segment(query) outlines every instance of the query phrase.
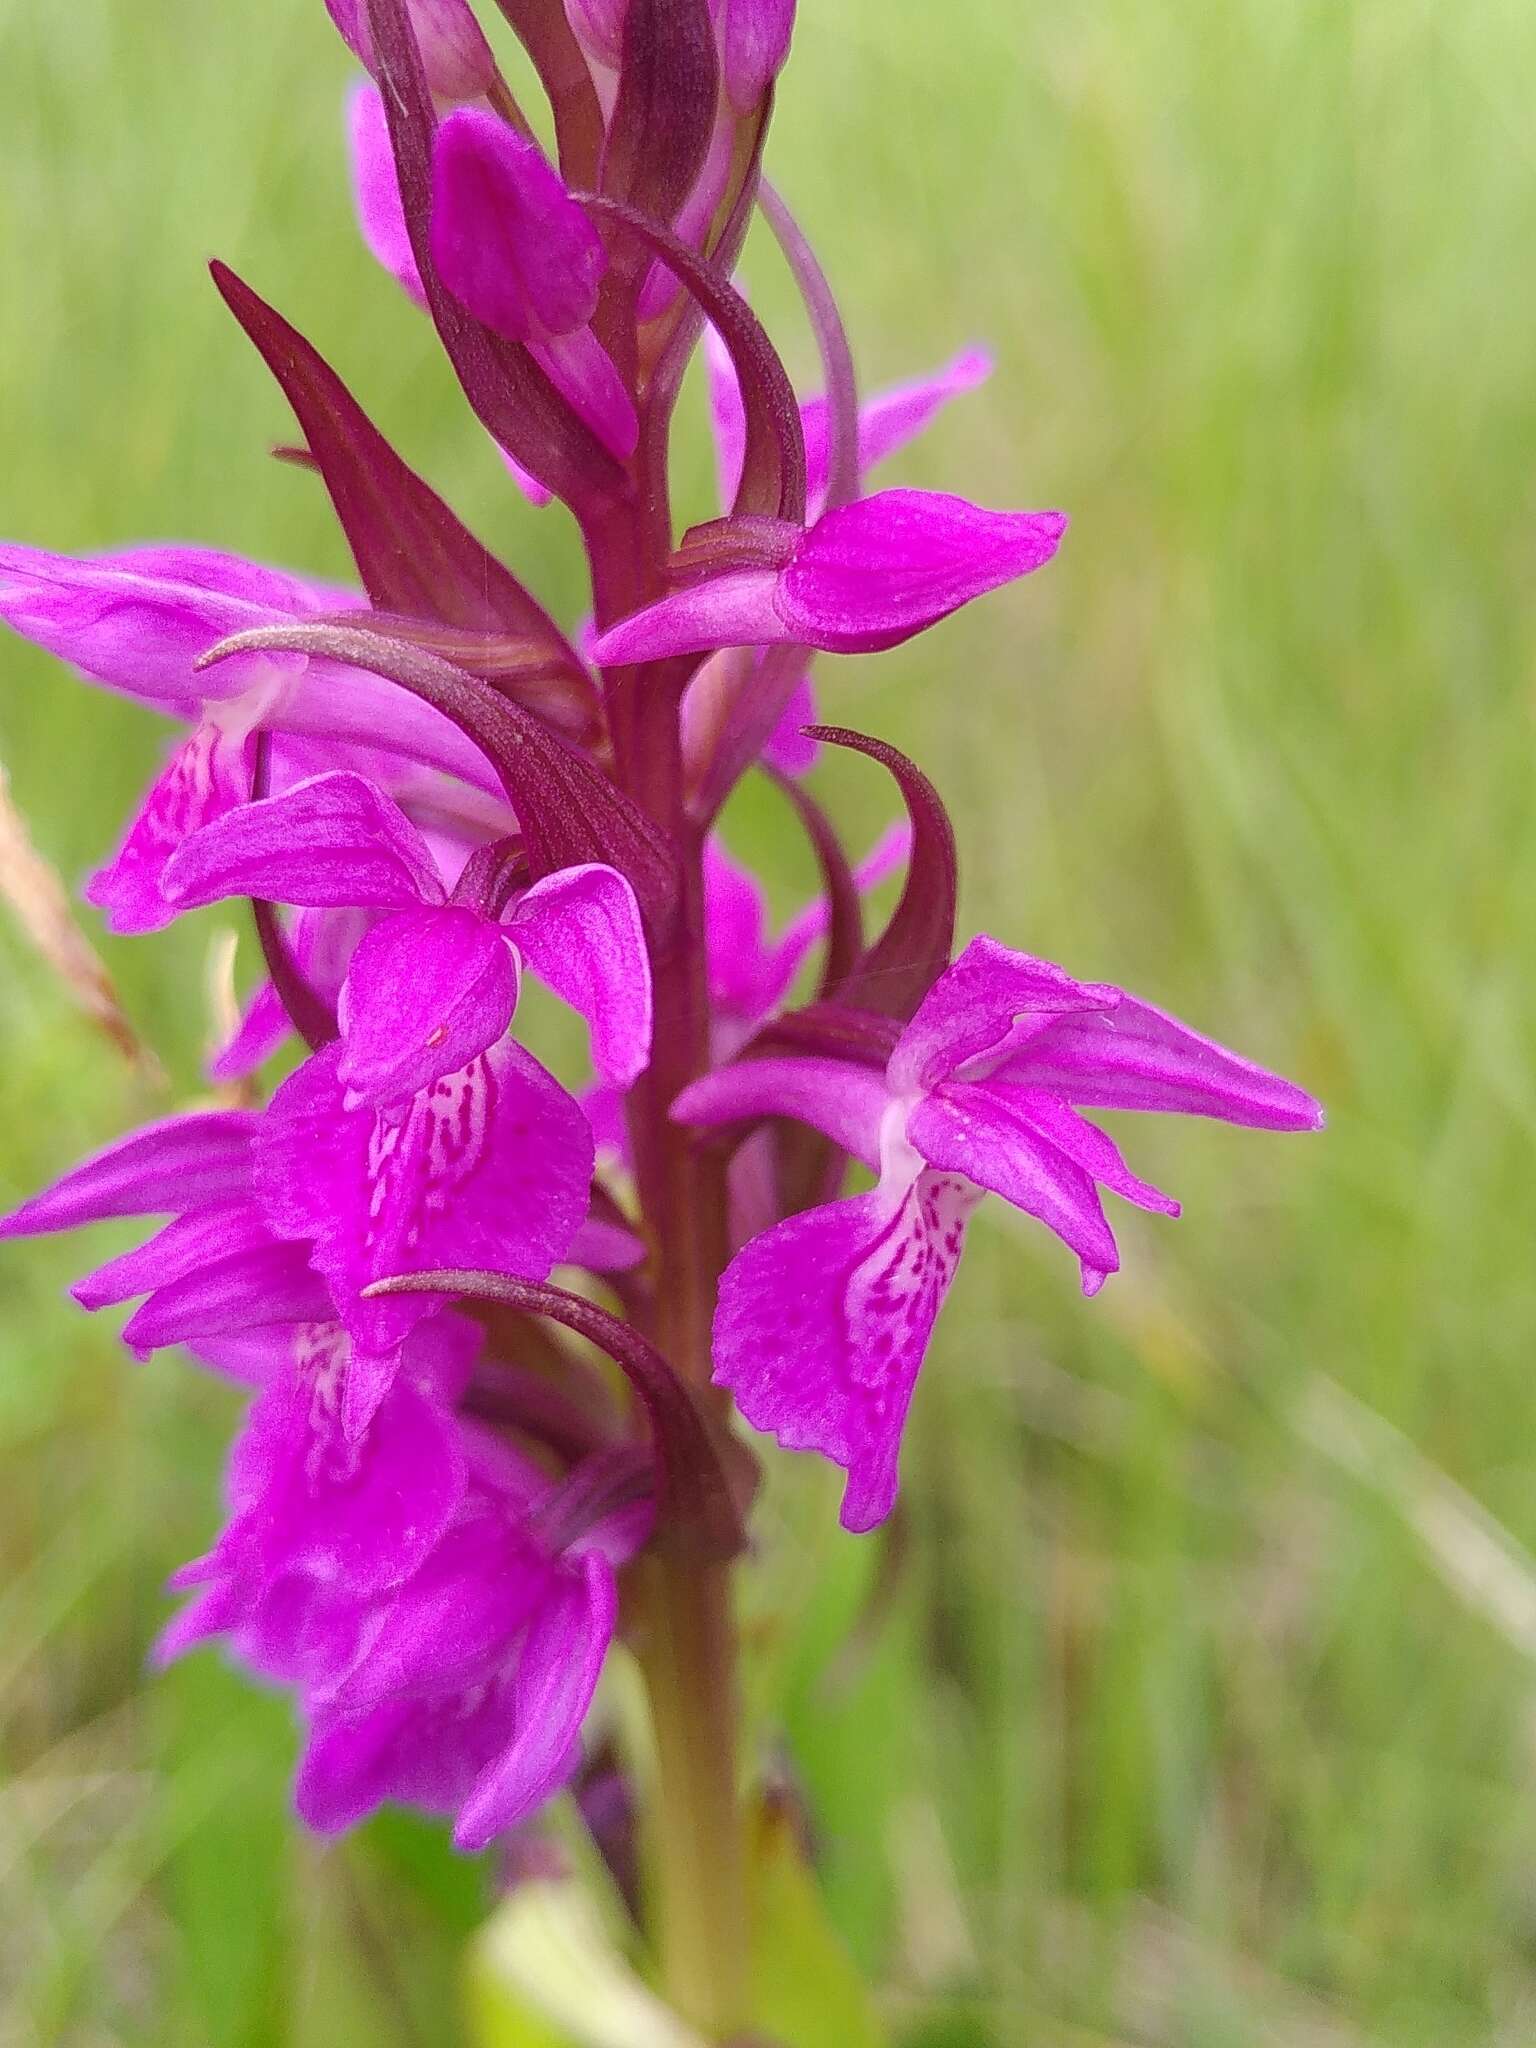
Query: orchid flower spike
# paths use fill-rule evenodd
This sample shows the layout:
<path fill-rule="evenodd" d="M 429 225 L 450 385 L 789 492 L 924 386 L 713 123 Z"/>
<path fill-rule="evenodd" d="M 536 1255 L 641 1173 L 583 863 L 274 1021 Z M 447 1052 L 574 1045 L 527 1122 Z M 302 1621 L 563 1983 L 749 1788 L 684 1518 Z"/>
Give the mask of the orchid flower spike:
<path fill-rule="evenodd" d="M 1110 1138 L 1077 1112 L 1082 1106 L 1182 1113 L 1274 1130 L 1315 1130 L 1323 1117 L 1312 1097 L 1111 985 L 1078 983 L 1060 968 L 981 937 L 938 979 L 897 1041 L 885 1071 L 831 1059 L 759 1057 L 726 1067 L 684 1089 L 672 1109 L 677 1120 L 707 1127 L 773 1115 L 793 1117 L 822 1132 L 880 1175 L 876 1190 L 789 1217 L 745 1247 L 724 1277 L 714 1328 L 715 1380 L 733 1391 L 745 1417 L 790 1448 L 818 1450 L 849 1473 L 842 1518 L 849 1529 L 866 1530 L 885 1518 L 894 1502 L 900 1434 L 932 1328 L 958 1263 L 967 1222 L 984 1191 L 993 1191 L 1055 1232 L 1079 1258 L 1085 1294 L 1095 1293 L 1120 1260 L 1097 1190 L 1100 1185 L 1143 1208 L 1176 1216 L 1178 1204 L 1130 1172 Z"/>

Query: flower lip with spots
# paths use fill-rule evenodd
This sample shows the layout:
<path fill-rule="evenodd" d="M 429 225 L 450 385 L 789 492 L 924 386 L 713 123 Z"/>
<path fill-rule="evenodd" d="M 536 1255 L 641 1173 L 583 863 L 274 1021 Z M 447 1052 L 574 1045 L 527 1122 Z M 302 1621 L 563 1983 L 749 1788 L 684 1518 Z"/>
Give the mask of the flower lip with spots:
<path fill-rule="evenodd" d="M 818 1450 L 849 1471 L 844 1524 L 862 1530 L 882 1520 L 894 1502 L 899 1437 L 930 1334 L 959 1259 L 968 1216 L 987 1190 L 1046 1224 L 1078 1256 L 1085 1294 L 1095 1294 L 1120 1258 L 1097 1191 L 1101 1186 L 1143 1208 L 1176 1216 L 1178 1204 L 1129 1171 L 1112 1139 L 1078 1112 L 1089 1107 L 1176 1112 L 1275 1130 L 1317 1129 L 1322 1113 L 1307 1094 L 1113 986 L 1078 982 L 1058 967 L 978 937 L 936 982 L 898 1039 L 885 1071 L 836 1059 L 761 1056 L 727 1066 L 685 1088 L 672 1107 L 676 1120 L 708 1127 L 784 1115 L 811 1125 L 878 1174 L 876 1190 L 791 1216 L 746 1245 L 723 1277 L 715 1326 L 715 1374 L 752 1421 L 791 1448 Z"/>

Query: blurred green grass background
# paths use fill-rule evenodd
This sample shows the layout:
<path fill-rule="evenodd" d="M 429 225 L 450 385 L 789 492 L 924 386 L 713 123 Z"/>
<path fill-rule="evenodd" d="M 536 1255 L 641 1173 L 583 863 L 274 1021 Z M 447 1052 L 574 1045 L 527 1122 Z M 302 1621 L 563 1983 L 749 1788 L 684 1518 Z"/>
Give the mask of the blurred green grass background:
<path fill-rule="evenodd" d="M 838 1536 L 820 1476 L 779 1467 L 752 1621 L 759 1701 L 787 1726 L 841 1927 L 889 1990 L 899 2038 L 931 2048 L 1460 2048 L 1536 2040 L 1534 1245 L 1536 1241 L 1536 787 L 1531 748 L 1536 16 L 1516 0 L 1189 0 L 1014 9 L 990 0 L 806 0 L 769 161 L 840 286 L 866 380 L 904 376 L 977 337 L 998 349 L 996 382 L 947 416 L 902 474 L 998 503 L 1064 505 L 1075 523 L 1058 565 L 877 664 L 823 664 L 826 707 L 916 752 L 953 804 L 965 861 L 967 923 L 1158 999 L 1324 1096 L 1332 1127 L 1316 1142 L 1147 1124 L 1128 1134 L 1137 1166 L 1185 1198 L 1184 1221 L 1124 1218 L 1125 1273 L 1089 1307 L 1045 1235 L 989 1211 L 935 1345 L 910 1436 L 910 1539 L 877 1628 L 856 1633 L 880 1553 Z M 172 1358 L 139 1370 L 60 1298 L 82 1248 L 49 1242 L 4 1252 L 0 1353 L 0 2040 L 184 2048 L 459 2042 L 457 1959 L 485 1908 L 485 1873 L 450 1861 L 433 1831 L 391 1818 L 336 1848 L 302 1841 L 286 1820 L 289 1718 L 206 1656 L 147 1678 L 166 1571 L 209 1541 L 231 1402 Z M 511 494 L 414 316 L 355 243 L 337 119 L 346 63 L 315 0 L 215 9 L 186 0 L 0 1 L 0 532 L 64 549 L 182 536 L 333 574 L 345 558 L 313 482 L 266 459 L 284 407 L 199 270 L 216 251 L 307 329 L 402 447 L 568 616 L 581 602 L 570 530 Z M 162 743 L 151 722 L 8 642 L 0 653 L 0 753 L 41 846 L 72 881 L 101 856 Z M 0 917 L 0 1204 L 152 1108 Z M 181 1091 L 195 1087 L 207 921 L 104 952 Z M 740 829 L 790 902 L 805 873 L 776 812 L 749 806 Z M 859 764 L 841 762 L 825 784 L 872 831 L 887 794 Z M 782 274 L 759 246 L 748 269 L 769 318 L 789 317 Z"/>

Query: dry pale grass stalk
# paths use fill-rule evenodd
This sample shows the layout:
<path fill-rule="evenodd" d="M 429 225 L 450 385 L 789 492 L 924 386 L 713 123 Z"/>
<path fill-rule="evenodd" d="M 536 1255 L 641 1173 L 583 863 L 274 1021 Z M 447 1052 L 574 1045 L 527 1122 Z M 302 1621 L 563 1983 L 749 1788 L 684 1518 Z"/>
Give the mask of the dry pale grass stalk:
<path fill-rule="evenodd" d="M 72 1000 L 98 1027 L 143 1081 L 158 1088 L 165 1080 L 158 1061 L 138 1037 L 124 1011 L 107 970 L 76 921 L 67 890 L 51 864 L 39 853 L 11 796 L 8 778 L 0 763 L 0 894 L 11 906 L 24 933 L 67 990 Z"/>

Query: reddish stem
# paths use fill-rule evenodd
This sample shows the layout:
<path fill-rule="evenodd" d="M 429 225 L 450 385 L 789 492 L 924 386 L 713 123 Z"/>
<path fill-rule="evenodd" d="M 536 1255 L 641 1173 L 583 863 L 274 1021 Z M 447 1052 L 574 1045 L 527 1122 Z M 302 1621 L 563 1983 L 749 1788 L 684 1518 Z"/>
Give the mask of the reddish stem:
<path fill-rule="evenodd" d="M 705 941 L 702 834 L 687 815 L 680 736 L 680 704 L 692 665 L 686 659 L 609 671 L 604 682 L 618 776 L 625 790 L 673 840 L 680 866 L 679 907 L 672 930 L 652 937 L 655 1018 L 652 1065 L 630 1093 L 627 1108 L 643 1224 L 656 1266 L 648 1334 L 723 1432 L 728 1406 L 710 1387 L 710 1329 L 718 1281 L 729 1254 L 723 1163 L 669 1120 L 670 1102 L 709 1065 L 710 1012 Z M 640 1656 L 651 1703 L 657 1773 L 648 1821 L 652 1911 L 658 1924 L 665 1984 L 677 2009 L 708 2038 L 722 2041 L 746 2026 L 748 1965 L 742 1819 L 737 1786 L 737 1653 L 729 1567 L 656 1554 L 640 1566 Z M 599 629 L 661 594 L 673 540 L 667 474 L 667 420 L 643 416 L 631 494 L 585 526 Z"/>

